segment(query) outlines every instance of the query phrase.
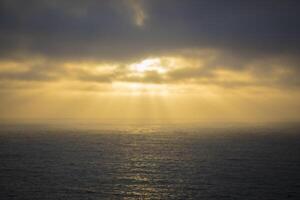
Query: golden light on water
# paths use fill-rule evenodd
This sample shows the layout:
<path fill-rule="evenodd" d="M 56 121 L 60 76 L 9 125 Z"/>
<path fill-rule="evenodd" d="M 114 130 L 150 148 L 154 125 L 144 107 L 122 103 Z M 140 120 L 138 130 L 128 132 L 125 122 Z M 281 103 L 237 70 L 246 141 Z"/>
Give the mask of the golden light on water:
<path fill-rule="evenodd" d="M 13 0 L 0 0 L 0 187 L 0 199 L 104 199 L 264 199 L 300 199 L 299 135 L 300 107 L 300 0 L 234 0 L 224 1 L 198 0 Z"/>

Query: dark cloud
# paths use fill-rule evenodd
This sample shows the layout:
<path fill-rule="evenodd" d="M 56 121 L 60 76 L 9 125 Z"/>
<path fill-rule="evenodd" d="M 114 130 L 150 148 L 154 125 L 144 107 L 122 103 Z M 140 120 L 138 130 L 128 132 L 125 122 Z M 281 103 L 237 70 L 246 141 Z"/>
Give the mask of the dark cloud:
<path fill-rule="evenodd" d="M 298 55 L 300 48 L 300 15 L 300 2 L 292 0 L 256 0 L 248 1 L 230 0 L 226 1 L 208 0 L 201 1 L 197 0 L 142 0 L 140 7 L 148 15 L 142 27 L 136 26 L 134 19 L 135 15 L 128 5 L 135 1 L 123 0 L 98 1 L 94 0 L 51 0 L 3 0 L 0 4 L 0 57 L 10 57 L 34 55 L 40 55 L 56 59 L 122 59 L 149 55 L 181 49 L 194 48 L 211 48 L 231 51 L 236 55 L 248 57 L 256 57 L 260 55 L 275 55 L 279 54 Z"/>
<path fill-rule="evenodd" d="M 254 0 L 250 1 L 230 0 L 225 1 L 215 0 L 111 0 L 104 1 L 90 0 L 1 0 L 0 5 L 0 60 L 25 60 L 24 66 L 28 65 L 26 70 L 0 71 L 0 82 L 15 81 L 33 82 L 38 81 L 54 81 L 65 79 L 96 83 L 110 83 L 116 81 L 152 83 L 168 83 L 191 82 L 204 85 L 211 84 L 225 87 L 248 86 L 271 86 L 300 87 L 299 77 L 300 73 L 300 1 L 290 0 Z M 198 66 L 192 62 L 186 66 L 178 66 L 164 74 L 160 74 L 156 71 L 147 71 L 141 76 L 133 73 L 127 68 L 129 64 L 148 57 L 158 57 L 162 55 L 181 56 L 188 60 L 191 58 L 200 60 L 202 64 Z M 75 61 L 116 62 L 118 66 L 112 71 L 101 73 L 96 73 L 76 66 Z M 218 74 L 221 70 L 239 73 L 246 73 L 252 77 L 252 81 L 243 81 L 235 78 L 223 80 Z M 36 64 L 29 62 L 37 58 L 43 58 L 43 62 Z M 64 65 L 68 62 L 72 62 L 74 66 L 71 70 Z M 210 50 L 213 53 L 202 53 Z"/>

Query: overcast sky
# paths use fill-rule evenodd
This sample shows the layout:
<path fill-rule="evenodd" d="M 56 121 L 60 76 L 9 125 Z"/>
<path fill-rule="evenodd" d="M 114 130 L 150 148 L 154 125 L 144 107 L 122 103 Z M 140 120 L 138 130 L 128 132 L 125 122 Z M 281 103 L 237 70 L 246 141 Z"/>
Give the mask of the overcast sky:
<path fill-rule="evenodd" d="M 68 92 L 75 91 L 82 94 L 86 92 L 96 92 L 101 93 L 116 90 L 130 90 L 131 86 L 126 89 L 125 84 L 140 84 L 135 90 L 160 92 L 167 90 L 172 93 L 172 88 L 180 88 L 183 93 L 191 94 L 207 93 L 217 95 L 232 94 L 229 101 L 240 101 L 243 107 L 248 106 L 252 107 L 259 106 L 264 107 L 274 101 L 278 108 L 278 113 L 285 113 L 284 118 L 297 118 L 300 82 L 300 1 L 294 0 L 229 0 L 225 1 L 217 0 L 50 0 L 1 0 L 0 6 L 0 92 L 2 117 L 7 117 L 13 107 L 12 117 L 23 116 L 34 106 L 20 106 L 26 97 L 29 102 L 39 101 L 40 105 L 35 110 L 41 110 L 44 104 L 57 96 L 57 92 Z M 244 103 L 240 96 L 234 96 L 232 91 L 242 91 L 243 95 L 248 94 L 254 99 L 261 97 L 261 92 L 269 97 L 260 102 Z M 272 116 L 271 107 L 259 113 L 264 116 Z M 48 91 L 48 96 L 43 98 L 44 93 L 32 94 L 37 91 Z M 49 96 L 50 86 L 55 93 Z M 193 101 L 195 106 L 204 102 Z M 51 101 L 53 106 L 60 103 Z M 34 117 L 40 117 L 40 111 Z M 45 117 L 51 116 L 45 113 Z"/>

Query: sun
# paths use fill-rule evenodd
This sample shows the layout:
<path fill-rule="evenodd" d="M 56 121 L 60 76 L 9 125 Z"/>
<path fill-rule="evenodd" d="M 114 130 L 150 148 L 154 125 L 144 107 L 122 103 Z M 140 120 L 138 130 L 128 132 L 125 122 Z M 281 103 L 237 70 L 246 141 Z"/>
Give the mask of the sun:
<path fill-rule="evenodd" d="M 166 72 L 167 70 L 163 65 L 162 67 L 162 63 L 160 58 L 147 58 L 149 59 L 145 59 L 138 63 L 134 63 L 130 65 L 132 71 L 139 73 L 143 73 L 151 71 L 154 71 L 161 74 Z"/>

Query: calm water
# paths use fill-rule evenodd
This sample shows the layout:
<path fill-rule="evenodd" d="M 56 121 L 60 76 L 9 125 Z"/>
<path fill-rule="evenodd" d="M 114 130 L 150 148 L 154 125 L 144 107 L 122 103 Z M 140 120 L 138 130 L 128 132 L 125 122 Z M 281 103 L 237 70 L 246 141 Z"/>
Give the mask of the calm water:
<path fill-rule="evenodd" d="M 0 137 L 0 199 L 122 199 L 261 199 L 300 199 L 300 132 L 298 127 L 239 127 L 208 128 L 151 125 L 118 127 L 106 126 L 101 129 L 83 128 L 76 129 L 66 128 L 56 128 L 44 126 L 25 126 L 1 125 Z"/>

